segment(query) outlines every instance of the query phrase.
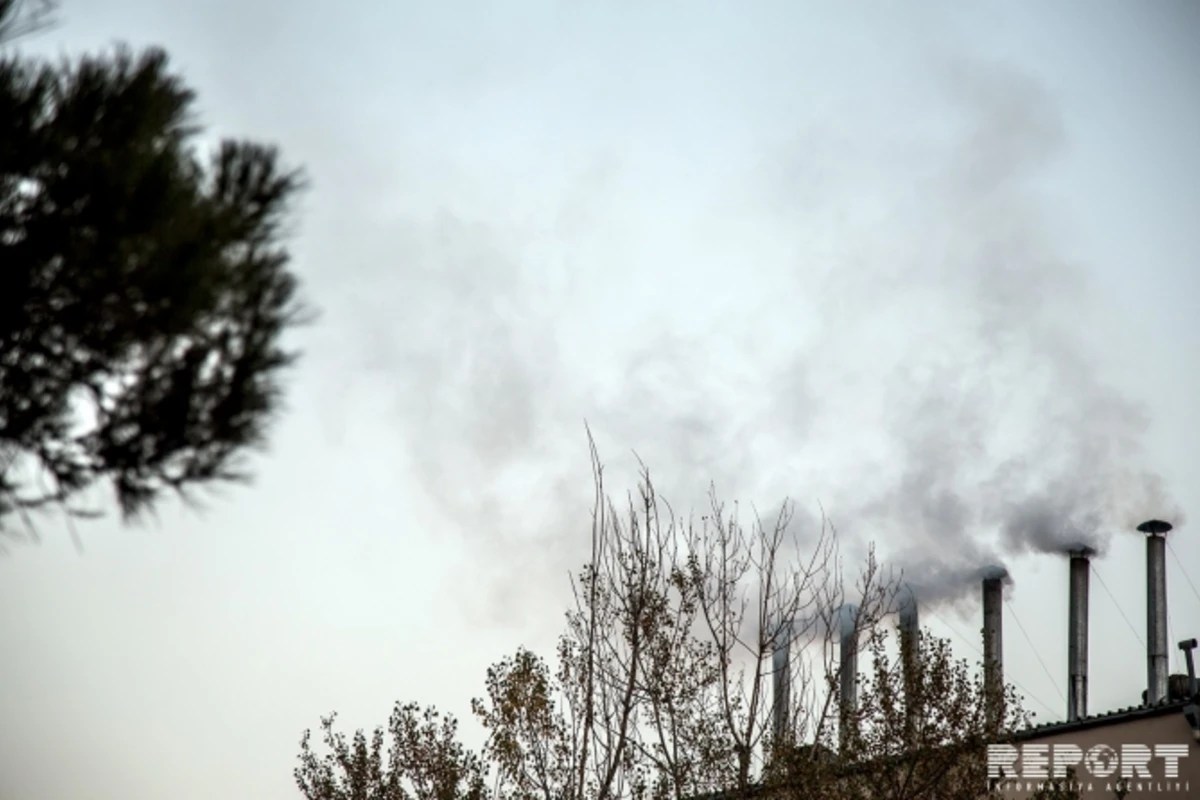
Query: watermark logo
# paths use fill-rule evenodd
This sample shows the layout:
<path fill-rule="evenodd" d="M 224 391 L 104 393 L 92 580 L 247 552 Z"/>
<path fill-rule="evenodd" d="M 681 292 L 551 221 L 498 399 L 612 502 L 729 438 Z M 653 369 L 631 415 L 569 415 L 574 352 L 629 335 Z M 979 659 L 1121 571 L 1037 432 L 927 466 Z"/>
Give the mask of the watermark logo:
<path fill-rule="evenodd" d="M 1125 744 L 1115 747 L 1105 744 L 1097 744 L 1086 749 L 1074 744 L 1038 744 L 1027 743 L 1019 746 L 1007 744 L 988 745 L 987 766 L 989 782 L 1003 790 L 1032 791 L 1052 786 L 1083 791 L 1109 791 L 1121 787 L 1140 792 L 1158 792 L 1187 793 L 1191 791 L 1187 781 L 1179 779 L 1180 761 L 1189 755 L 1189 744 Z"/>

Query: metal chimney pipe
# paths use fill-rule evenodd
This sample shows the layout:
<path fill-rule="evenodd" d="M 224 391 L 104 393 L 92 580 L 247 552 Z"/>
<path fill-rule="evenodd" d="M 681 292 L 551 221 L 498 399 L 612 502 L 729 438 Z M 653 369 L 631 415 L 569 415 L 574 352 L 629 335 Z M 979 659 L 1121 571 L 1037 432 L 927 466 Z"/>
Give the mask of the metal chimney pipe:
<path fill-rule="evenodd" d="M 776 639 L 772 655 L 773 669 L 773 725 L 774 741 L 778 744 L 782 744 L 790 733 L 789 717 L 791 704 L 790 696 L 791 682 L 791 673 L 790 658 L 792 635 L 791 625 L 784 622 L 776 633 Z"/>
<path fill-rule="evenodd" d="M 1200 684 L 1197 679 L 1193 657 L 1193 651 L 1198 645 L 1197 639 L 1193 638 L 1178 643 L 1179 649 L 1184 652 L 1186 661 L 1188 683 L 1187 696 L 1190 698 L 1196 698 L 1200 693 Z"/>
<path fill-rule="evenodd" d="M 898 604 L 901 660 L 903 675 L 905 702 L 905 737 L 907 743 L 911 744 L 915 741 L 916 723 L 919 716 L 917 670 L 919 658 L 919 608 L 916 596 L 911 587 L 905 587 L 901 592 Z"/>
<path fill-rule="evenodd" d="M 912 642 L 914 637 L 919 631 L 919 612 L 918 603 L 915 592 L 911 587 L 905 587 L 899 594 L 897 606 L 902 641 Z"/>
<path fill-rule="evenodd" d="M 1069 678 L 1067 721 L 1075 721 L 1087 716 L 1087 697 L 1089 638 L 1089 601 L 1090 557 L 1094 551 L 1086 547 L 1070 550 L 1069 581 L 1068 656 Z"/>
<path fill-rule="evenodd" d="M 841 715 L 839 730 L 844 748 L 848 743 L 848 738 L 853 728 L 857 707 L 858 618 L 859 614 L 858 606 L 851 604 L 844 604 L 839 611 L 840 643 L 840 694 L 839 698 Z"/>
<path fill-rule="evenodd" d="M 998 730 L 1004 719 L 1003 696 L 1003 633 L 1002 628 L 1003 582 L 1008 573 L 1001 566 L 986 571 L 982 586 L 983 615 L 984 675 L 986 713 L 989 729 Z"/>
<path fill-rule="evenodd" d="M 1168 640 L 1166 574 L 1166 535 L 1172 528 L 1172 524 L 1158 520 L 1150 520 L 1138 526 L 1138 530 L 1147 535 L 1147 660 L 1148 668 L 1147 705 L 1155 705 L 1166 700 L 1168 689 Z"/>

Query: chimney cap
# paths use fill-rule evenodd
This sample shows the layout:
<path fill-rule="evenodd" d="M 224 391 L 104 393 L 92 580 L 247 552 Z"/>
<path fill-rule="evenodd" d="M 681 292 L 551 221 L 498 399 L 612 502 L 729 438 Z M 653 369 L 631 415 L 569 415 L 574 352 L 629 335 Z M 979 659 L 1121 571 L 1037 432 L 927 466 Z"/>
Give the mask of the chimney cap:
<path fill-rule="evenodd" d="M 1073 558 L 1090 558 L 1096 555 L 1096 549 L 1089 545 L 1082 543 L 1077 543 L 1068 546 L 1064 549 L 1066 554 Z"/>
<path fill-rule="evenodd" d="M 984 582 L 1011 582 L 1010 574 L 1005 566 L 997 564 L 981 568 L 978 573 Z"/>
<path fill-rule="evenodd" d="M 1164 534 L 1172 530 L 1173 526 L 1168 522 L 1160 520 L 1149 520 L 1138 525 L 1137 530 L 1149 535 Z"/>

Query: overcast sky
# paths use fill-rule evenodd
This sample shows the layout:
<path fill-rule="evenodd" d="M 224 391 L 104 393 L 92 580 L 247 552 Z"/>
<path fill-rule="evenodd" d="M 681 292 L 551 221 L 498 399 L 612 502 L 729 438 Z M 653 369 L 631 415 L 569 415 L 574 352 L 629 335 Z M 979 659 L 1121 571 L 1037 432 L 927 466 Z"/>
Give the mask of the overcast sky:
<path fill-rule="evenodd" d="M 224 490 L 201 515 L 169 504 L 153 524 L 124 529 L 113 519 L 81 525 L 82 555 L 59 520 L 43 520 L 41 545 L 16 545 L 0 562 L 0 795 L 7 800 L 296 797 L 291 774 L 301 733 L 333 709 L 347 728 L 384 723 L 395 700 L 430 702 L 465 719 L 490 663 L 524 644 L 548 653 L 589 525 L 588 422 L 621 490 L 642 456 L 678 509 L 701 503 L 706 486 L 767 512 L 789 495 L 807 514 L 830 513 L 852 551 L 874 540 L 890 560 L 934 579 L 1002 559 L 1015 577 L 1005 634 L 1006 669 L 1043 722 L 1066 713 L 1066 561 L 1041 552 L 1078 533 L 1108 544 L 1092 586 L 1091 711 L 1136 704 L 1145 685 L 1144 542 L 1128 530 L 1143 515 L 1200 515 L 1200 321 L 1200 5 L 1185 0 L 1138 3 L 399 3 L 68 1 L 58 27 L 21 45 L 48 55 L 77 54 L 120 42 L 164 46 L 197 93 L 208 133 L 272 140 L 311 177 L 293 252 L 321 321 L 296 339 L 306 351 L 254 487 Z M 1200 541 L 1181 524 L 1168 558 L 1173 670 L 1182 669 L 1174 643 L 1200 629 Z M 978 624 L 970 609 L 925 620 L 975 661 Z"/>

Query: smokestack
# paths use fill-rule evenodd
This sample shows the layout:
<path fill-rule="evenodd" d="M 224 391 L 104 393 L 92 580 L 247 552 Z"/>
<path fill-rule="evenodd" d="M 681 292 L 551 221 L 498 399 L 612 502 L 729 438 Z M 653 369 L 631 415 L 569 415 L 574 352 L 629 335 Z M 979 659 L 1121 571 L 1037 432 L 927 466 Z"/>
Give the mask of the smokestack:
<path fill-rule="evenodd" d="M 1167 699 L 1168 681 L 1168 647 L 1166 573 L 1165 553 L 1166 549 L 1166 535 L 1172 528 L 1172 524 L 1158 520 L 1150 520 L 1138 526 L 1139 531 L 1147 534 L 1147 646 L 1148 668 L 1147 705 L 1155 705 Z"/>
<path fill-rule="evenodd" d="M 773 669 L 773 723 L 774 740 L 777 745 L 782 744 L 788 736 L 790 731 L 789 719 L 791 679 L 790 658 L 792 631 L 790 624 L 781 623 L 776 633 L 774 648 L 772 653 Z"/>
<path fill-rule="evenodd" d="M 858 634 L 857 627 L 859 612 L 858 606 L 851 604 L 844 604 L 839 611 L 839 619 L 841 639 L 840 644 L 840 704 L 841 716 L 839 730 L 844 750 L 848 744 L 857 710 L 857 688 Z"/>
<path fill-rule="evenodd" d="M 982 585 L 984 657 L 985 710 L 989 729 L 998 730 L 1002 724 L 1004 716 L 1003 699 L 1003 640 L 1002 627 L 1003 581 L 1008 572 L 1000 566 L 986 571 Z"/>
<path fill-rule="evenodd" d="M 906 742 L 911 745 L 915 740 L 916 724 L 919 714 L 917 697 L 918 691 L 918 681 L 917 670 L 919 658 L 919 615 L 917 598 L 911 587 L 905 587 L 901 592 L 898 603 L 901 661 L 903 676 L 905 700 L 905 734 Z"/>
<path fill-rule="evenodd" d="M 1067 721 L 1074 721 L 1087 716 L 1087 696 L 1089 637 L 1089 598 L 1090 558 L 1094 551 L 1089 548 L 1082 546 L 1070 551 L 1069 580 L 1068 658 L 1069 678 Z"/>

